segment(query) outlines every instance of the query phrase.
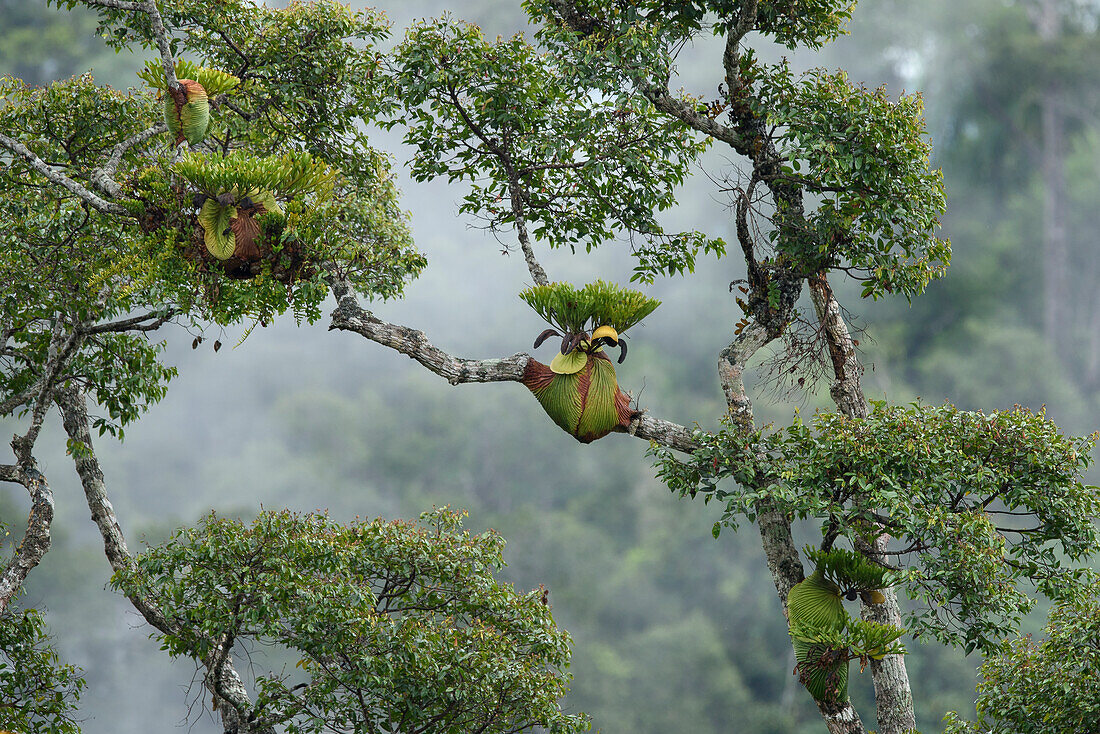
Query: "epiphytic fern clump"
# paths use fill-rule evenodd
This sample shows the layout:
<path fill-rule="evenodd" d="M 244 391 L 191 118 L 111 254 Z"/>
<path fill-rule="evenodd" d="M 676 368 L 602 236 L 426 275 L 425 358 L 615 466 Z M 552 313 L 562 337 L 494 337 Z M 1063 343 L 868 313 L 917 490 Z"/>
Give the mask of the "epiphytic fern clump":
<path fill-rule="evenodd" d="M 174 136 L 177 145 L 185 140 L 191 145 L 198 145 L 205 138 L 210 126 L 210 98 L 228 91 L 239 84 L 238 78 L 226 72 L 199 66 L 184 60 L 178 60 L 175 68 L 179 89 L 167 89 L 163 70 L 157 62 L 150 61 L 146 63 L 146 68 L 138 72 L 138 76 L 153 88 L 161 90 L 164 95 L 164 117 L 170 133 Z"/>
<path fill-rule="evenodd" d="M 279 201 L 308 200 L 308 205 L 316 206 L 330 194 L 338 174 L 303 151 L 262 158 L 234 152 L 222 157 L 189 154 L 174 165 L 174 171 L 188 181 L 193 190 L 191 205 L 198 210 L 195 241 L 200 244 L 193 256 L 220 269 L 230 278 L 250 278 L 260 273 L 264 261 L 271 263 L 273 276 L 286 282 L 297 279 L 309 262 L 308 254 L 300 245 Z"/>
<path fill-rule="evenodd" d="M 618 387 L 614 366 L 604 352 L 604 347 L 620 347 L 619 364 L 626 358 L 625 331 L 654 310 L 660 303 L 639 293 L 597 280 L 578 290 L 567 283 L 555 283 L 526 289 L 519 296 L 553 327 L 540 333 L 534 343 L 535 349 L 551 336 L 561 337 L 561 347 L 549 366 L 530 358 L 524 376 L 524 383 L 532 392 L 555 423 L 583 443 L 588 443 L 606 435 L 617 427 L 625 428 L 641 414 L 632 408 L 629 398 Z"/>
<path fill-rule="evenodd" d="M 815 565 L 813 573 L 791 589 L 788 597 L 789 629 L 795 654 L 799 679 L 817 701 L 832 704 L 848 701 L 848 665 L 850 660 L 859 658 L 864 665 L 869 659 L 880 659 L 887 654 L 901 653 L 905 650 L 896 642 L 905 631 L 896 627 L 853 619 L 844 609 L 843 599 L 853 600 L 864 594 L 871 603 L 881 603 L 884 598 L 880 590 L 893 584 L 894 574 L 888 569 L 878 565 L 851 551 L 835 548 L 828 551 L 805 550 Z"/>

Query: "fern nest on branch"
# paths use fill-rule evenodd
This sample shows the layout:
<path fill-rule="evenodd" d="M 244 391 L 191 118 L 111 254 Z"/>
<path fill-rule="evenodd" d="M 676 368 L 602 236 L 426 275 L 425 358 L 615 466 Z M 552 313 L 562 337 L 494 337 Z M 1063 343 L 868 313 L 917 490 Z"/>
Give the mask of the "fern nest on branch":
<path fill-rule="evenodd" d="M 561 346 L 549 365 L 530 358 L 525 371 L 524 383 L 556 424 L 584 444 L 599 439 L 617 428 L 627 428 L 641 414 L 631 406 L 629 397 L 619 389 L 614 366 L 604 351 L 606 347 L 617 347 L 619 351 L 618 363 L 622 363 L 627 353 L 624 332 L 658 307 L 659 302 L 635 291 L 598 281 L 578 289 L 567 283 L 557 283 L 529 288 L 519 296 L 553 327 L 543 331 L 533 343 L 536 349 L 552 336 L 561 337 Z"/>
<path fill-rule="evenodd" d="M 260 158 L 235 151 L 226 156 L 208 156 L 190 153 L 172 167 L 194 188 L 190 203 L 197 214 L 194 219 L 192 245 L 185 255 L 209 269 L 216 269 L 231 279 L 247 279 L 259 275 L 267 266 L 275 280 L 290 283 L 313 275 L 316 264 L 311 262 L 309 249 L 299 239 L 279 200 L 299 202 L 303 206 L 313 205 L 331 194 L 336 176 L 335 171 L 303 152 Z"/>
<path fill-rule="evenodd" d="M 842 601 L 860 598 L 877 605 L 885 600 L 881 590 L 893 584 L 896 578 L 893 572 L 845 549 L 835 548 L 826 551 L 806 549 L 806 553 L 815 564 L 814 572 L 790 590 L 788 597 L 789 630 L 796 659 L 796 674 L 815 700 L 828 704 L 848 702 L 849 660 L 860 659 L 861 665 L 889 654 L 904 653 L 904 648 L 896 641 L 906 632 L 898 627 L 854 619 L 847 614 Z"/>

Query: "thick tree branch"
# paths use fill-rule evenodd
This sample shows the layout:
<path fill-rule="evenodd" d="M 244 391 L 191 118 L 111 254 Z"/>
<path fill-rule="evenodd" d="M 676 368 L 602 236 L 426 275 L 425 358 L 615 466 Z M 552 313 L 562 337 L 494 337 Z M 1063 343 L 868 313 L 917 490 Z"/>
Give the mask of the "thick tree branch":
<path fill-rule="evenodd" d="M 155 0 L 144 0 L 141 8 L 149 17 L 154 37 L 160 54 L 165 75 L 167 90 L 177 89 L 179 84 L 175 74 L 175 62 L 174 55 L 171 49 L 168 32 L 165 27 Z"/>
<path fill-rule="evenodd" d="M 150 332 L 158 329 L 180 313 L 179 309 L 170 308 L 165 311 L 148 313 L 143 315 L 117 321 L 93 325 L 79 329 L 80 334 L 93 334 L 123 332 Z"/>
<path fill-rule="evenodd" d="M 52 492 L 45 478 L 38 469 L 37 463 L 31 456 L 28 460 L 21 459 L 17 466 L 7 465 L 0 467 L 0 480 L 22 483 L 31 496 L 31 507 L 23 539 L 0 573 L 0 613 L 2 613 L 21 587 L 28 574 L 42 559 L 51 546 L 51 527 L 54 514 L 54 504 Z"/>
<path fill-rule="evenodd" d="M 692 453 L 699 447 L 693 436 L 693 432 L 684 426 L 644 414 L 634 422 L 629 429 L 616 428 L 615 431 L 628 433 L 644 440 L 652 441 L 663 446 L 686 453 Z"/>
<path fill-rule="evenodd" d="M 434 346 L 422 331 L 382 321 L 360 306 L 348 282 L 335 274 L 330 274 L 328 281 L 338 304 L 331 317 L 330 329 L 350 331 L 408 356 L 453 385 L 475 382 L 522 382 L 530 355 L 520 353 L 501 359 L 477 360 L 457 358 Z M 644 414 L 629 427 L 617 430 L 673 449 L 689 453 L 697 447 L 691 430 L 681 425 Z"/>
<path fill-rule="evenodd" d="M 444 378 L 453 385 L 472 382 L 521 382 L 529 357 L 525 354 L 517 354 L 501 359 L 477 360 L 456 358 L 433 345 L 422 331 L 385 322 L 359 306 L 352 300 L 339 299 L 339 304 L 332 314 L 330 329 L 351 331 L 408 356 L 419 362 L 430 371 Z"/>
<path fill-rule="evenodd" d="M 145 2 L 133 2 L 126 0 L 83 0 L 84 4 L 95 7 L 128 11 L 145 12 Z"/>
<path fill-rule="evenodd" d="M 754 320 L 747 325 L 728 347 L 720 353 L 718 364 L 719 377 L 726 398 L 729 416 L 741 430 L 747 432 L 754 429 L 753 407 L 744 384 L 744 371 L 748 362 L 757 351 L 771 341 L 767 328 Z"/>
<path fill-rule="evenodd" d="M 92 184 L 101 191 L 112 197 L 118 197 L 121 189 L 118 183 L 114 180 L 114 176 L 126 151 L 135 146 L 143 143 L 156 135 L 167 131 L 167 126 L 162 120 L 149 128 L 133 135 L 117 144 L 103 166 L 92 172 L 91 179 Z"/>
<path fill-rule="evenodd" d="M 852 338 L 841 313 L 840 306 L 828 282 L 827 275 L 823 272 L 809 280 L 811 298 L 826 338 L 834 373 L 834 381 L 830 388 L 831 394 L 841 412 L 850 417 L 863 419 L 869 415 L 868 405 L 861 387 L 862 366 L 858 360 Z"/>
<path fill-rule="evenodd" d="M 130 212 L 116 203 L 106 201 L 74 180 L 56 171 L 19 141 L 0 132 L 0 144 L 21 158 L 34 170 L 51 182 L 66 189 L 97 210 L 104 213 L 131 216 Z"/>
<path fill-rule="evenodd" d="M 693 106 L 682 100 L 672 97 L 668 88 L 667 80 L 660 83 L 651 81 L 640 81 L 639 86 L 642 93 L 659 111 L 678 119 L 693 129 L 715 139 L 722 141 L 736 149 L 745 144 L 744 138 L 733 129 L 717 122 L 713 119 L 698 112 Z"/>
<path fill-rule="evenodd" d="M 759 1 L 751 0 L 740 11 L 740 16 L 736 24 L 732 25 L 727 34 L 726 44 L 723 55 L 723 63 L 726 79 L 727 95 L 732 99 L 736 97 L 743 85 L 740 69 L 740 63 L 739 46 L 745 35 L 754 29 L 756 22 Z"/>

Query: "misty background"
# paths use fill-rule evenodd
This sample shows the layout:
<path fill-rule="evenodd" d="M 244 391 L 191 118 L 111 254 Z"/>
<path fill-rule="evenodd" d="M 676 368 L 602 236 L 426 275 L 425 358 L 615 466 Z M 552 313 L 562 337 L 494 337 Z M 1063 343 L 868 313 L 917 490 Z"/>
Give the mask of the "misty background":
<path fill-rule="evenodd" d="M 787 633 L 754 527 L 710 537 L 721 508 L 676 498 L 654 478 L 644 442 L 617 434 L 585 447 L 554 426 L 520 383 L 452 386 L 406 358 L 359 337 L 283 318 L 248 335 L 211 329 L 197 351 L 184 329 L 163 329 L 168 361 L 180 369 L 165 399 L 126 431 L 125 441 L 97 441 L 112 500 L 132 547 L 155 542 L 210 511 L 246 519 L 263 509 L 326 510 L 337 520 L 376 516 L 412 518 L 436 504 L 469 510 L 468 529 L 494 528 L 507 539 L 505 577 L 523 589 L 547 585 L 556 621 L 575 638 L 569 710 L 592 714 L 594 727 L 608 733 L 817 732 L 823 725 L 811 699 L 797 683 Z M 845 37 L 816 53 L 787 53 L 796 67 L 842 67 L 869 86 L 923 93 L 936 166 L 944 170 L 949 206 L 943 229 L 955 248 L 949 275 L 911 305 L 900 299 L 861 303 L 857 283 L 835 284 L 862 341 L 867 396 L 894 402 L 950 400 L 964 409 L 1041 408 L 1070 434 L 1096 429 L 1100 367 L 1096 240 L 1100 223 L 1100 132 L 1095 7 L 1087 2 L 983 0 L 862 0 Z M 191 663 L 169 660 L 125 600 L 105 588 L 110 572 L 55 420 L 39 443 L 41 465 L 57 497 L 53 547 L 30 577 L 20 604 L 44 609 L 63 658 L 84 668 L 89 684 L 81 705 L 87 734 L 218 730 Z M 543 323 L 516 295 L 531 282 L 522 255 L 455 213 L 463 189 L 441 183 L 415 184 L 402 174 L 404 201 L 428 268 L 399 301 L 372 306 L 381 318 L 422 329 L 437 346 L 457 356 L 488 359 L 527 350 Z M 694 275 L 662 279 L 644 290 L 664 304 L 631 333 L 630 356 L 617 370 L 620 384 L 655 416 L 714 429 L 725 408 L 714 365 L 741 314 L 727 288 L 745 272 L 737 254 L 720 261 L 702 258 Z M 0 71 L 38 85 L 90 69 L 100 82 L 129 88 L 145 55 L 113 54 L 95 37 L 92 13 L 59 11 L 38 0 L 0 0 Z M 946 710 L 972 713 L 977 657 L 913 641 L 907 658 L 921 731 L 938 732 Z M 409 23 L 450 10 L 494 36 L 525 29 L 518 1 L 373 2 L 393 20 L 395 42 Z M 540 252 L 551 280 L 628 282 L 633 266 L 625 242 L 592 253 Z M 800 393 L 762 370 L 752 378 L 757 421 L 786 425 L 794 412 L 831 407 L 826 382 Z M 668 222 L 734 240 L 732 220 L 714 185 L 701 173 L 690 180 Z M 721 45 L 702 43 L 682 55 L 678 71 L 686 89 L 713 95 L 719 79 Z M 28 506 L 20 487 L 0 486 L 0 518 L 19 533 Z M 872 719 L 870 676 L 853 668 L 853 702 Z M 376 146 L 393 152 L 399 173 L 409 154 L 396 134 L 377 134 Z M 711 172 L 729 163 L 713 150 L 705 162 Z M 1064 13 L 1053 37 L 1043 11 Z M 1053 124 L 1041 111 L 1053 101 L 1059 114 Z M 1041 628 L 1041 607 L 1027 631 Z"/>

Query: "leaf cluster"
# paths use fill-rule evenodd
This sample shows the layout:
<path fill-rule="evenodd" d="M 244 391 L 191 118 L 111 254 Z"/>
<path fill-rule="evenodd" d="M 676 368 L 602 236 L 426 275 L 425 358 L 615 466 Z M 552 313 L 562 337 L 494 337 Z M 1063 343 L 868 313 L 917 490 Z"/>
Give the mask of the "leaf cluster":
<path fill-rule="evenodd" d="M 766 497 L 790 517 L 822 519 L 824 533 L 871 542 L 883 531 L 895 538 L 887 555 L 903 567 L 902 583 L 909 597 L 926 602 L 911 611 L 908 623 L 917 635 L 927 634 L 965 649 L 995 650 L 1034 603 L 1024 589 L 1034 584 L 1045 595 L 1056 600 L 1073 594 L 1085 572 L 1080 565 L 1099 549 L 1095 521 L 1100 512 L 1097 490 L 1082 483 L 1096 437 L 1067 438 L 1043 415 L 1020 408 L 988 414 L 961 411 L 953 406 L 888 406 L 879 402 L 865 421 L 830 413 L 816 413 L 812 426 L 800 422 L 769 435 L 742 433 L 733 428 L 714 434 L 696 433 L 701 447 L 690 462 L 681 462 L 669 452 L 657 449 L 659 475 L 672 490 L 688 496 L 703 490 L 726 503 L 722 523 L 736 527 L 739 517 L 754 518 L 758 501 Z M 743 486 L 735 489 L 717 486 L 727 476 Z"/>
<path fill-rule="evenodd" d="M 814 564 L 816 569 L 821 570 L 824 578 L 836 585 L 843 595 L 852 592 L 868 592 L 889 587 L 897 580 L 895 574 L 884 566 L 869 562 L 866 558 L 859 554 L 843 548 L 835 547 L 826 550 L 807 548 L 803 550 Z"/>
<path fill-rule="evenodd" d="M 203 67 L 184 59 L 176 59 L 175 72 L 177 79 L 190 79 L 199 83 L 210 98 L 231 90 L 240 84 L 240 80 L 235 76 L 219 69 L 214 69 Z M 162 62 L 158 59 L 146 61 L 145 67 L 137 72 L 138 76 L 152 88 L 163 91 L 166 87 Z"/>
<path fill-rule="evenodd" d="M 982 666 L 976 705 L 978 722 L 965 722 L 955 712 L 948 713 L 946 731 L 950 734 L 1014 734 L 1019 731 L 1034 734 L 1096 731 L 1100 725 L 1100 583 L 1094 581 L 1078 594 L 1061 602 L 1051 610 L 1043 639 L 1036 641 L 1030 635 L 1017 637 L 1006 650 L 988 659 Z"/>
<path fill-rule="evenodd" d="M 842 267 L 863 278 L 863 297 L 897 292 L 909 298 L 920 294 L 931 280 L 941 277 L 950 261 L 950 243 L 935 236 L 946 204 L 941 171 L 930 169 L 930 146 L 925 137 L 921 96 L 901 94 L 895 101 L 888 97 L 883 87 L 872 91 L 850 82 L 846 74 L 813 70 L 796 79 L 786 63 L 765 67 L 746 56 L 747 73 L 759 85 L 758 114 L 774 125 L 777 150 L 782 157 L 778 179 L 797 184 L 818 199 L 817 208 L 802 221 L 788 224 L 787 236 L 780 240 L 778 228 L 770 233 L 776 249 L 815 267 Z"/>
<path fill-rule="evenodd" d="M 271 192 L 284 199 L 313 196 L 323 199 L 332 194 L 339 174 L 324 162 L 303 151 L 289 152 L 276 156 L 258 157 L 236 149 L 225 156 L 211 156 L 189 152 L 171 168 L 199 191 L 211 197 L 230 192 L 243 196 L 251 192 Z"/>
<path fill-rule="evenodd" d="M 80 728 L 75 717 L 75 706 L 87 684 L 77 667 L 60 663 L 57 653 L 50 645 L 43 618 L 36 610 L 16 611 L 7 610 L 0 618 L 0 730 L 30 734 L 78 734 Z"/>
<path fill-rule="evenodd" d="M 415 25 L 395 52 L 393 79 L 405 109 L 388 123 L 406 125 L 405 142 L 417 149 L 410 168 L 416 181 L 440 178 L 470 183 L 460 211 L 481 217 L 492 230 L 521 221 L 551 247 L 592 248 L 623 234 L 631 239 L 638 262 L 633 279 L 649 281 L 657 274 L 691 271 L 699 251 L 724 252 L 724 243 L 696 232 L 666 232 L 655 216 L 675 203 L 675 192 L 707 144 L 681 125 L 655 112 L 649 102 L 621 89 L 615 92 L 588 84 L 569 63 L 517 36 L 486 40 L 478 27 L 445 18 Z"/>
<path fill-rule="evenodd" d="M 521 593 L 493 578 L 502 565 L 503 540 L 491 531 L 477 536 L 461 529 L 460 516 L 444 509 L 423 515 L 422 522 L 357 521 L 343 526 L 323 516 L 263 512 L 251 525 L 210 515 L 197 528 L 180 530 L 169 542 L 137 556 L 134 566 L 114 577 L 115 588 L 150 599 L 162 610 L 173 630 L 158 637 L 169 654 L 209 662 L 221 643 L 268 645 L 272 657 L 298 661 L 289 672 L 276 666 L 257 674 L 258 694 L 254 714 L 295 733 L 337 729 L 428 729 L 441 732 L 512 732 L 538 725 L 554 733 L 586 730 L 586 717 L 563 713 L 556 701 L 566 690 L 570 640 L 554 624 L 541 592 Z"/>
<path fill-rule="evenodd" d="M 568 283 L 560 282 L 530 287 L 520 293 L 520 297 L 546 321 L 568 335 L 592 330 L 601 325 L 610 325 L 620 334 L 639 322 L 659 306 L 661 301 L 646 296 L 640 292 L 598 280 L 579 289 Z"/>

